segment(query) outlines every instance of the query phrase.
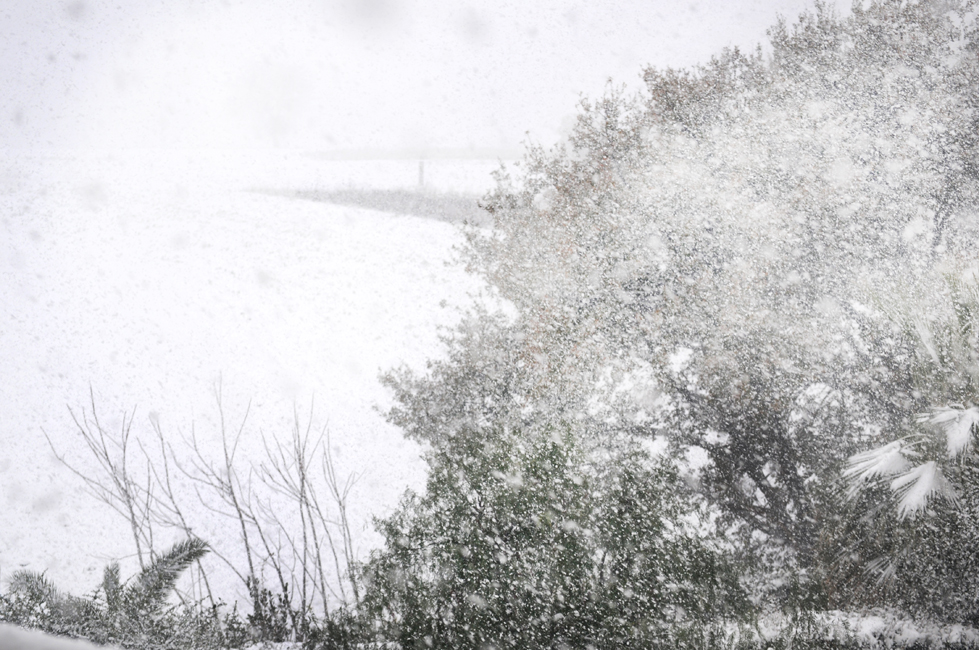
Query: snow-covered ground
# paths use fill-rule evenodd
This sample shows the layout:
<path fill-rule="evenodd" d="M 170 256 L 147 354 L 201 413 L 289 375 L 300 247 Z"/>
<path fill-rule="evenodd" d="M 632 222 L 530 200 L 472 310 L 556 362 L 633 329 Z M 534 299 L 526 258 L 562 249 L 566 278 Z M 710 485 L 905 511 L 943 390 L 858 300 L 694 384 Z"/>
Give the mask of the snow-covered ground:
<path fill-rule="evenodd" d="M 379 372 L 402 363 L 421 369 L 426 359 L 439 354 L 438 327 L 453 323 L 479 286 L 457 265 L 446 265 L 462 237 L 454 226 L 434 220 L 294 199 L 261 190 L 324 190 L 354 187 L 405 188 L 418 184 L 418 161 L 331 161 L 298 154 L 247 152 L 6 153 L 0 165 L 0 578 L 21 567 L 44 571 L 58 585 L 76 594 L 96 587 L 106 561 L 134 553 L 126 523 L 95 500 L 49 450 L 44 431 L 70 460 L 84 467 L 90 464 L 67 408 L 88 410 L 90 388 L 105 426 L 117 430 L 126 411 L 134 413 L 134 433 L 147 434 L 153 418 L 176 443 L 193 429 L 204 444 L 215 444 L 216 414 L 214 387 L 220 380 L 226 417 L 237 426 L 251 402 L 243 454 L 256 453 L 262 436 L 288 436 L 295 408 L 305 415 L 313 401 L 316 426 L 328 426 L 340 474 L 360 473 L 351 502 L 363 548 L 373 542 L 368 520 L 389 511 L 407 486 L 419 484 L 423 475 L 417 449 L 378 414 L 390 397 L 377 380 Z M 477 193 L 489 188 L 495 161 L 429 161 L 425 167 L 425 185 L 435 189 Z M 227 523 L 212 515 L 202 536 L 219 535 Z"/>
<path fill-rule="evenodd" d="M 66 639 L 44 634 L 36 631 L 20 629 L 11 625 L 0 623 L 0 648 L 7 650 L 94 650 L 98 648 L 105 650 L 112 650 L 107 646 L 98 646 L 82 641 Z"/>

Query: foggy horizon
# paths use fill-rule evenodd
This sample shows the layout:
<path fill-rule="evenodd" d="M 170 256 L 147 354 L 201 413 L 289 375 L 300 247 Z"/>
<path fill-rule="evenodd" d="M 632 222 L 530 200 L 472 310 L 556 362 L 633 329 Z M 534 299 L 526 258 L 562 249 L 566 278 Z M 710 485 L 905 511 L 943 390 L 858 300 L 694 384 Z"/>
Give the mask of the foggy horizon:
<path fill-rule="evenodd" d="M 753 51 L 780 15 L 791 23 L 812 3 L 804 0 L 757 0 L 750 2 L 630 3 L 587 6 L 565 0 L 527 7 L 500 3 L 467 5 L 389 0 L 324 3 L 296 0 L 272 9 L 253 3 L 180 3 L 161 8 L 142 3 L 117 8 L 105 2 L 79 0 L 8 7 L 0 16 L 2 59 L 0 78 L 7 92 L 0 102 L 0 148 L 78 149 L 303 149 L 345 157 L 383 156 L 398 157 L 439 157 L 448 151 L 464 157 L 514 157 L 529 143 L 551 146 L 569 132 L 581 97 L 600 97 L 609 81 L 637 91 L 644 67 L 687 67 L 706 62 L 727 46 Z"/>

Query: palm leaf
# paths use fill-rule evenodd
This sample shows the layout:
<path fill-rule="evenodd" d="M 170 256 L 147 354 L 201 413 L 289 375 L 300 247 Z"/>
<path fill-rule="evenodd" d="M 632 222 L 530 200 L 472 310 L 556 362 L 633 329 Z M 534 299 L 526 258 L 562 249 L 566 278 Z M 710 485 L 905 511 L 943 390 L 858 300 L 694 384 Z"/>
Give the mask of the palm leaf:
<path fill-rule="evenodd" d="M 899 497 L 898 512 L 900 520 L 915 515 L 924 510 L 930 501 L 934 498 L 944 497 L 955 503 L 956 496 L 954 491 L 935 461 L 929 461 L 913 468 L 900 475 L 891 482 L 891 489 Z"/>
<path fill-rule="evenodd" d="M 28 599 L 53 605 L 61 600 L 62 596 L 55 586 L 41 573 L 26 571 L 17 571 L 12 575 L 9 586 L 10 592 Z"/>
<path fill-rule="evenodd" d="M 979 407 L 965 408 L 946 407 L 934 409 L 930 412 L 919 416 L 919 421 L 936 426 L 944 431 L 946 435 L 946 445 L 949 457 L 954 458 L 971 448 L 973 436 L 979 421 Z"/>
<path fill-rule="evenodd" d="M 850 487 L 847 494 L 851 498 L 855 497 L 866 483 L 870 483 L 881 477 L 889 476 L 907 471 L 911 466 L 911 462 L 907 459 L 905 446 L 902 440 L 897 440 L 881 447 L 854 455 L 848 461 L 848 466 L 843 472 L 843 476 L 850 481 Z"/>
<path fill-rule="evenodd" d="M 207 543 L 197 538 L 192 538 L 176 544 L 168 551 L 154 560 L 151 564 L 138 574 L 132 584 L 125 589 L 126 603 L 140 612 L 155 613 L 163 608 L 181 573 L 193 563 L 203 557 L 208 551 Z"/>

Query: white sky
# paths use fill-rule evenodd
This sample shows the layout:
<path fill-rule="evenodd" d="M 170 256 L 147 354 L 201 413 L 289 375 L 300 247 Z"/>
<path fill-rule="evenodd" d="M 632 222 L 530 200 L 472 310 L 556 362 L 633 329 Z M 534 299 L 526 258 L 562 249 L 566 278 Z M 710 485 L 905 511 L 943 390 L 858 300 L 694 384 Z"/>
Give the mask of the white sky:
<path fill-rule="evenodd" d="M 810 4 L 807 0 L 621 0 L 537 0 L 533 2 L 434 0 L 279 0 L 272 2 L 221 0 L 58 0 L 0 0 L 0 147 L 281 147 L 323 151 L 349 150 L 421 153 L 443 149 L 516 150 L 528 139 L 550 145 L 572 120 L 579 94 L 599 95 L 609 77 L 638 89 L 643 65 L 685 67 L 705 60 L 727 45 L 753 49 L 779 14 L 791 20 Z"/>

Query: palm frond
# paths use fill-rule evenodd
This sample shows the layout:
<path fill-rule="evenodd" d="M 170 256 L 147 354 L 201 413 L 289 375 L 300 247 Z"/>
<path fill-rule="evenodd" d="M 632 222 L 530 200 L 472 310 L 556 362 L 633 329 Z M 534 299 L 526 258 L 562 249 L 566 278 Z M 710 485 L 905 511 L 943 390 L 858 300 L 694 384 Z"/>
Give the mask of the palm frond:
<path fill-rule="evenodd" d="M 946 433 L 946 445 L 949 457 L 954 458 L 971 448 L 974 433 L 979 425 L 979 408 L 973 407 L 969 408 L 941 407 L 932 410 L 919 416 L 919 421 L 924 424 L 936 426 Z"/>
<path fill-rule="evenodd" d="M 127 604 L 140 611 L 151 613 L 157 612 L 163 608 L 181 573 L 193 563 L 204 556 L 208 550 L 208 544 L 196 537 L 177 543 L 168 551 L 156 559 L 135 577 L 134 582 L 125 589 L 125 596 Z"/>
<path fill-rule="evenodd" d="M 9 587 L 10 593 L 39 602 L 54 603 L 61 599 L 61 595 L 54 585 L 41 573 L 23 570 L 15 572 L 10 579 Z"/>
<path fill-rule="evenodd" d="M 898 505 L 898 516 L 902 519 L 915 515 L 922 511 L 933 498 L 942 497 L 955 501 L 956 497 L 954 491 L 935 461 L 928 461 L 909 470 L 894 479 L 891 483 L 891 490 L 900 497 Z"/>
<path fill-rule="evenodd" d="M 907 451 L 903 440 L 897 440 L 881 447 L 853 455 L 848 461 L 847 467 L 843 472 L 843 476 L 850 481 L 850 487 L 847 492 L 848 497 L 853 498 L 864 485 L 879 478 L 899 474 L 906 471 L 911 467 L 911 463 L 906 456 Z"/>
<path fill-rule="evenodd" d="M 868 562 L 865 566 L 864 570 L 867 575 L 873 577 L 877 585 L 880 586 L 892 581 L 897 576 L 897 563 L 894 557 L 890 556 L 880 556 Z"/>

